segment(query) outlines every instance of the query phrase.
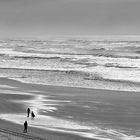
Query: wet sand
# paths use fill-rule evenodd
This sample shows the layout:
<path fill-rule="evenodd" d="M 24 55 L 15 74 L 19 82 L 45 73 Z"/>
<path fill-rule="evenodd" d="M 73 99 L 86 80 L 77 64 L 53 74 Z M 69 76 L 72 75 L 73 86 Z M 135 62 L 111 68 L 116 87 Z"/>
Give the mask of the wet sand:
<path fill-rule="evenodd" d="M 140 135 L 140 106 L 139 101 L 140 97 L 139 93 L 135 92 L 114 91 L 108 90 L 91 89 L 77 88 L 64 87 L 54 86 L 49 86 L 30 84 L 21 83 L 17 81 L 4 78 L 0 78 L 0 120 L 0 128 L 8 129 L 16 132 L 23 133 L 23 127 L 22 125 L 26 119 L 26 109 L 30 106 L 34 110 L 38 117 L 47 116 L 52 117 L 45 121 L 49 124 L 39 124 L 40 122 L 43 123 L 43 118 L 42 121 L 37 118 L 33 123 L 29 121 L 30 125 L 28 134 L 33 136 L 40 137 L 46 139 L 52 139 L 61 140 L 65 139 L 70 140 L 76 139 L 77 140 L 84 140 L 92 138 L 93 139 L 99 138 L 104 140 L 108 138 L 102 136 L 110 135 L 109 136 L 112 140 L 114 136 L 121 140 L 122 139 L 139 139 Z M 97 128 L 99 135 L 95 135 L 97 132 L 92 129 L 96 126 L 100 126 L 101 129 Z M 92 128 L 91 132 L 87 134 L 87 129 Z M 56 121 L 51 123 L 50 124 L 49 120 Z M 77 131 L 80 129 L 80 133 Z M 62 129 L 65 130 L 67 131 L 62 131 Z"/>
<path fill-rule="evenodd" d="M 82 137 L 75 134 L 66 133 L 53 130 L 54 131 L 43 129 L 42 129 L 36 126 L 36 127 L 29 126 L 27 134 L 24 133 L 23 132 L 23 125 L 16 123 L 17 122 L 14 123 L 4 118 L 2 118 L 2 115 L 6 115 L 6 113 L 9 118 L 14 114 L 20 114 L 24 115 L 24 119 L 26 120 L 26 105 L 28 106 L 29 104 L 25 102 L 24 106 L 22 102 L 20 105 L 20 101 L 32 100 L 33 102 L 36 101 L 34 97 L 34 95 L 32 95 L 32 92 L 38 96 L 38 92 L 42 93 L 43 95 L 46 90 L 47 92 L 49 87 L 51 93 L 58 90 L 54 88 L 56 87 L 38 85 L 26 84 L 21 83 L 17 81 L 4 78 L 0 78 L 0 111 L 1 109 L 0 116 L 0 140 L 13 140 L 36 139 L 36 138 L 39 140 L 39 138 L 50 140 L 74 140 L 74 139 L 79 140 L 87 140 L 91 138 Z M 34 108 L 36 108 L 36 106 L 32 106 L 32 110 Z M 48 107 L 48 110 L 54 109 Z M 26 135 L 28 135 L 30 136 L 30 138 L 26 137 Z M 38 110 L 33 110 L 37 113 Z M 19 134 L 15 136 L 15 133 L 17 133 Z M 9 133 L 9 131 L 12 132 L 14 133 Z M 27 92 L 28 90 L 29 92 L 29 93 Z M 26 95 L 25 93 L 26 90 Z"/>
<path fill-rule="evenodd" d="M 29 140 L 27 139 L 36 140 L 91 140 L 87 138 L 83 138 L 78 136 L 65 133 L 56 132 L 52 131 L 48 131 L 41 129 L 39 129 L 31 127 L 28 129 L 28 133 L 23 133 L 23 126 L 17 124 L 2 120 L 0 120 L 0 140 Z M 94 139 L 92 140 L 96 140 L 98 139 Z"/>

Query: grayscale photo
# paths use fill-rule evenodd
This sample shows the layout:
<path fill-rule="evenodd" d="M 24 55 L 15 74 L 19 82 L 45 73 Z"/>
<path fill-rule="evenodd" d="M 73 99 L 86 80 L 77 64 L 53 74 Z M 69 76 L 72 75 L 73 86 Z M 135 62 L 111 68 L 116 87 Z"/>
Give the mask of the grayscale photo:
<path fill-rule="evenodd" d="M 0 0 L 0 140 L 140 140 L 140 0 Z"/>

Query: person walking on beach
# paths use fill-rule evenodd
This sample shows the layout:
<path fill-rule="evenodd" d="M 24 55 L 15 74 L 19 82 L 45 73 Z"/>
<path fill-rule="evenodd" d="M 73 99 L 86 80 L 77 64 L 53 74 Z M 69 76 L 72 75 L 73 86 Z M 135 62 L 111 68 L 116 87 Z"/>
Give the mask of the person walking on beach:
<path fill-rule="evenodd" d="M 27 117 L 29 117 L 30 113 L 30 108 L 28 108 L 27 111 Z"/>
<path fill-rule="evenodd" d="M 32 110 L 31 115 L 32 119 L 34 119 L 35 115 L 33 111 Z"/>
<path fill-rule="evenodd" d="M 24 133 L 27 133 L 28 125 L 27 121 L 25 121 L 24 124 Z"/>

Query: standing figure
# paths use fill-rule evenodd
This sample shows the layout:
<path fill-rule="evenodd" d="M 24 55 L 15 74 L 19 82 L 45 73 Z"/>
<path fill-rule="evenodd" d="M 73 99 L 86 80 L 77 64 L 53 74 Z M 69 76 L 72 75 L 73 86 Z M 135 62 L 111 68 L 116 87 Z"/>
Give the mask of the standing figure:
<path fill-rule="evenodd" d="M 27 121 L 25 121 L 24 124 L 24 133 L 27 133 L 28 125 Z"/>
<path fill-rule="evenodd" d="M 32 110 L 31 115 L 32 119 L 34 119 L 35 115 L 33 111 Z"/>
<path fill-rule="evenodd" d="M 27 111 L 27 117 L 29 117 L 30 113 L 30 108 L 28 108 Z"/>

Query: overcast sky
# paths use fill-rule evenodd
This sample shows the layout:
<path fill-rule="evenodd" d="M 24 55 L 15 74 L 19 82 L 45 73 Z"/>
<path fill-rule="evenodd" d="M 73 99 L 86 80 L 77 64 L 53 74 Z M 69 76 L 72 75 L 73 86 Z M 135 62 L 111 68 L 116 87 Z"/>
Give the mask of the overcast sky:
<path fill-rule="evenodd" d="M 0 0 L 0 37 L 7 36 L 33 36 L 64 35 L 140 35 L 140 0 Z"/>

